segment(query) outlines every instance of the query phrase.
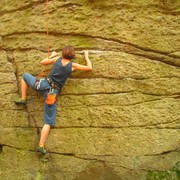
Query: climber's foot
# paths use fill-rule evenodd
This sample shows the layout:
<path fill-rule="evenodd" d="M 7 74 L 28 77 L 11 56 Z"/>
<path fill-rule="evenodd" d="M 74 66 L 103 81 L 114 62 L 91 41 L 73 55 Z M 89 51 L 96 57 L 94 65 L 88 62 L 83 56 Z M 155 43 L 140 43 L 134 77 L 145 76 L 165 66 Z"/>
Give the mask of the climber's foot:
<path fill-rule="evenodd" d="M 36 152 L 39 152 L 44 155 L 46 154 L 46 149 L 45 151 L 44 147 L 42 147 L 38 146 L 36 150 L 38 151 Z"/>
<path fill-rule="evenodd" d="M 19 104 L 26 105 L 27 102 L 25 102 L 27 101 L 21 98 L 14 101 L 17 105 Z"/>

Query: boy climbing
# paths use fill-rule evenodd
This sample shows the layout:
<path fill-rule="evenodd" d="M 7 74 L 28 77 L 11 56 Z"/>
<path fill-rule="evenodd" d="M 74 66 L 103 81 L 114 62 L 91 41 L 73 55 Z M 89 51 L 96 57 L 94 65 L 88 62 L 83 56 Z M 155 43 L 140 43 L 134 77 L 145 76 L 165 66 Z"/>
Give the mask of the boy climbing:
<path fill-rule="evenodd" d="M 44 147 L 46 141 L 51 127 L 55 124 L 56 108 L 56 97 L 61 91 L 66 81 L 73 71 L 77 70 L 88 71 L 92 70 L 92 65 L 90 60 L 88 51 L 84 51 L 84 57 L 86 61 L 86 65 L 83 65 L 76 63 L 70 61 L 75 58 L 75 51 L 73 47 L 69 45 L 63 48 L 62 53 L 62 57 L 59 57 L 57 53 L 53 51 L 49 58 L 43 59 L 40 63 L 43 65 L 48 65 L 53 64 L 52 70 L 51 71 L 48 77 L 37 80 L 38 79 L 30 74 L 26 73 L 25 72 L 22 76 L 21 85 L 21 89 L 22 93 L 21 98 L 15 101 L 16 105 L 21 104 L 26 105 L 27 101 L 26 98 L 28 87 L 30 87 L 37 91 L 43 96 L 45 101 L 44 106 L 44 124 L 42 129 L 39 144 L 38 148 L 37 146 L 37 151 L 43 154 L 46 154 L 46 151 Z"/>

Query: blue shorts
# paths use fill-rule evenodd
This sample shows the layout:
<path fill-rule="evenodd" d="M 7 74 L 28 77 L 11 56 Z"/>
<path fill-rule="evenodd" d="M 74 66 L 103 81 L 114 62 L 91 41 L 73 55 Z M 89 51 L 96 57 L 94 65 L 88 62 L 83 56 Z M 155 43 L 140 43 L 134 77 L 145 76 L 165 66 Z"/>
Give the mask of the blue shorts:
<path fill-rule="evenodd" d="M 47 95 L 51 87 L 48 82 L 47 82 L 45 78 L 40 79 L 38 82 L 39 83 L 35 83 L 37 82 L 36 77 L 32 76 L 31 74 L 25 73 L 22 75 L 22 79 L 26 82 L 27 85 L 40 93 L 44 98 L 45 101 L 47 96 Z M 56 101 L 53 105 L 49 105 L 45 103 L 44 104 L 44 123 L 47 124 L 51 125 L 52 127 L 55 123 L 56 109 Z M 59 92 L 56 88 L 54 91 L 58 96 Z"/>

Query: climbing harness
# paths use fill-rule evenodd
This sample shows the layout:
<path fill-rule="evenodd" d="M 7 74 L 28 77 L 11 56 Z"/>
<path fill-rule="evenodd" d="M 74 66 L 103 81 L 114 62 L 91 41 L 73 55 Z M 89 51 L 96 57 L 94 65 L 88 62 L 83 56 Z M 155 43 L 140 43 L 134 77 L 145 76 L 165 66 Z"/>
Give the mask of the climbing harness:
<path fill-rule="evenodd" d="M 53 78 L 47 77 L 45 78 L 46 80 L 52 88 L 56 89 L 60 91 L 61 90 L 57 83 L 56 82 L 51 79 Z"/>
<path fill-rule="evenodd" d="M 34 87 L 36 90 L 40 90 L 42 81 L 45 79 L 43 78 L 39 78 L 41 79 L 36 79 L 36 81 L 34 85 Z"/>

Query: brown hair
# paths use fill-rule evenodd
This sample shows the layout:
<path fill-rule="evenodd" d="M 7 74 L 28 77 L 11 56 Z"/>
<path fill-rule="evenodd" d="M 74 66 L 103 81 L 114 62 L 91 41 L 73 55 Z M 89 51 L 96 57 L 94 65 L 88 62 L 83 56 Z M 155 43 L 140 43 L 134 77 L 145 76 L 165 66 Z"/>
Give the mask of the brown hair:
<path fill-rule="evenodd" d="M 75 52 L 74 48 L 70 45 L 68 45 L 64 47 L 62 51 L 62 56 L 63 58 L 71 60 L 71 59 L 75 58 Z"/>

